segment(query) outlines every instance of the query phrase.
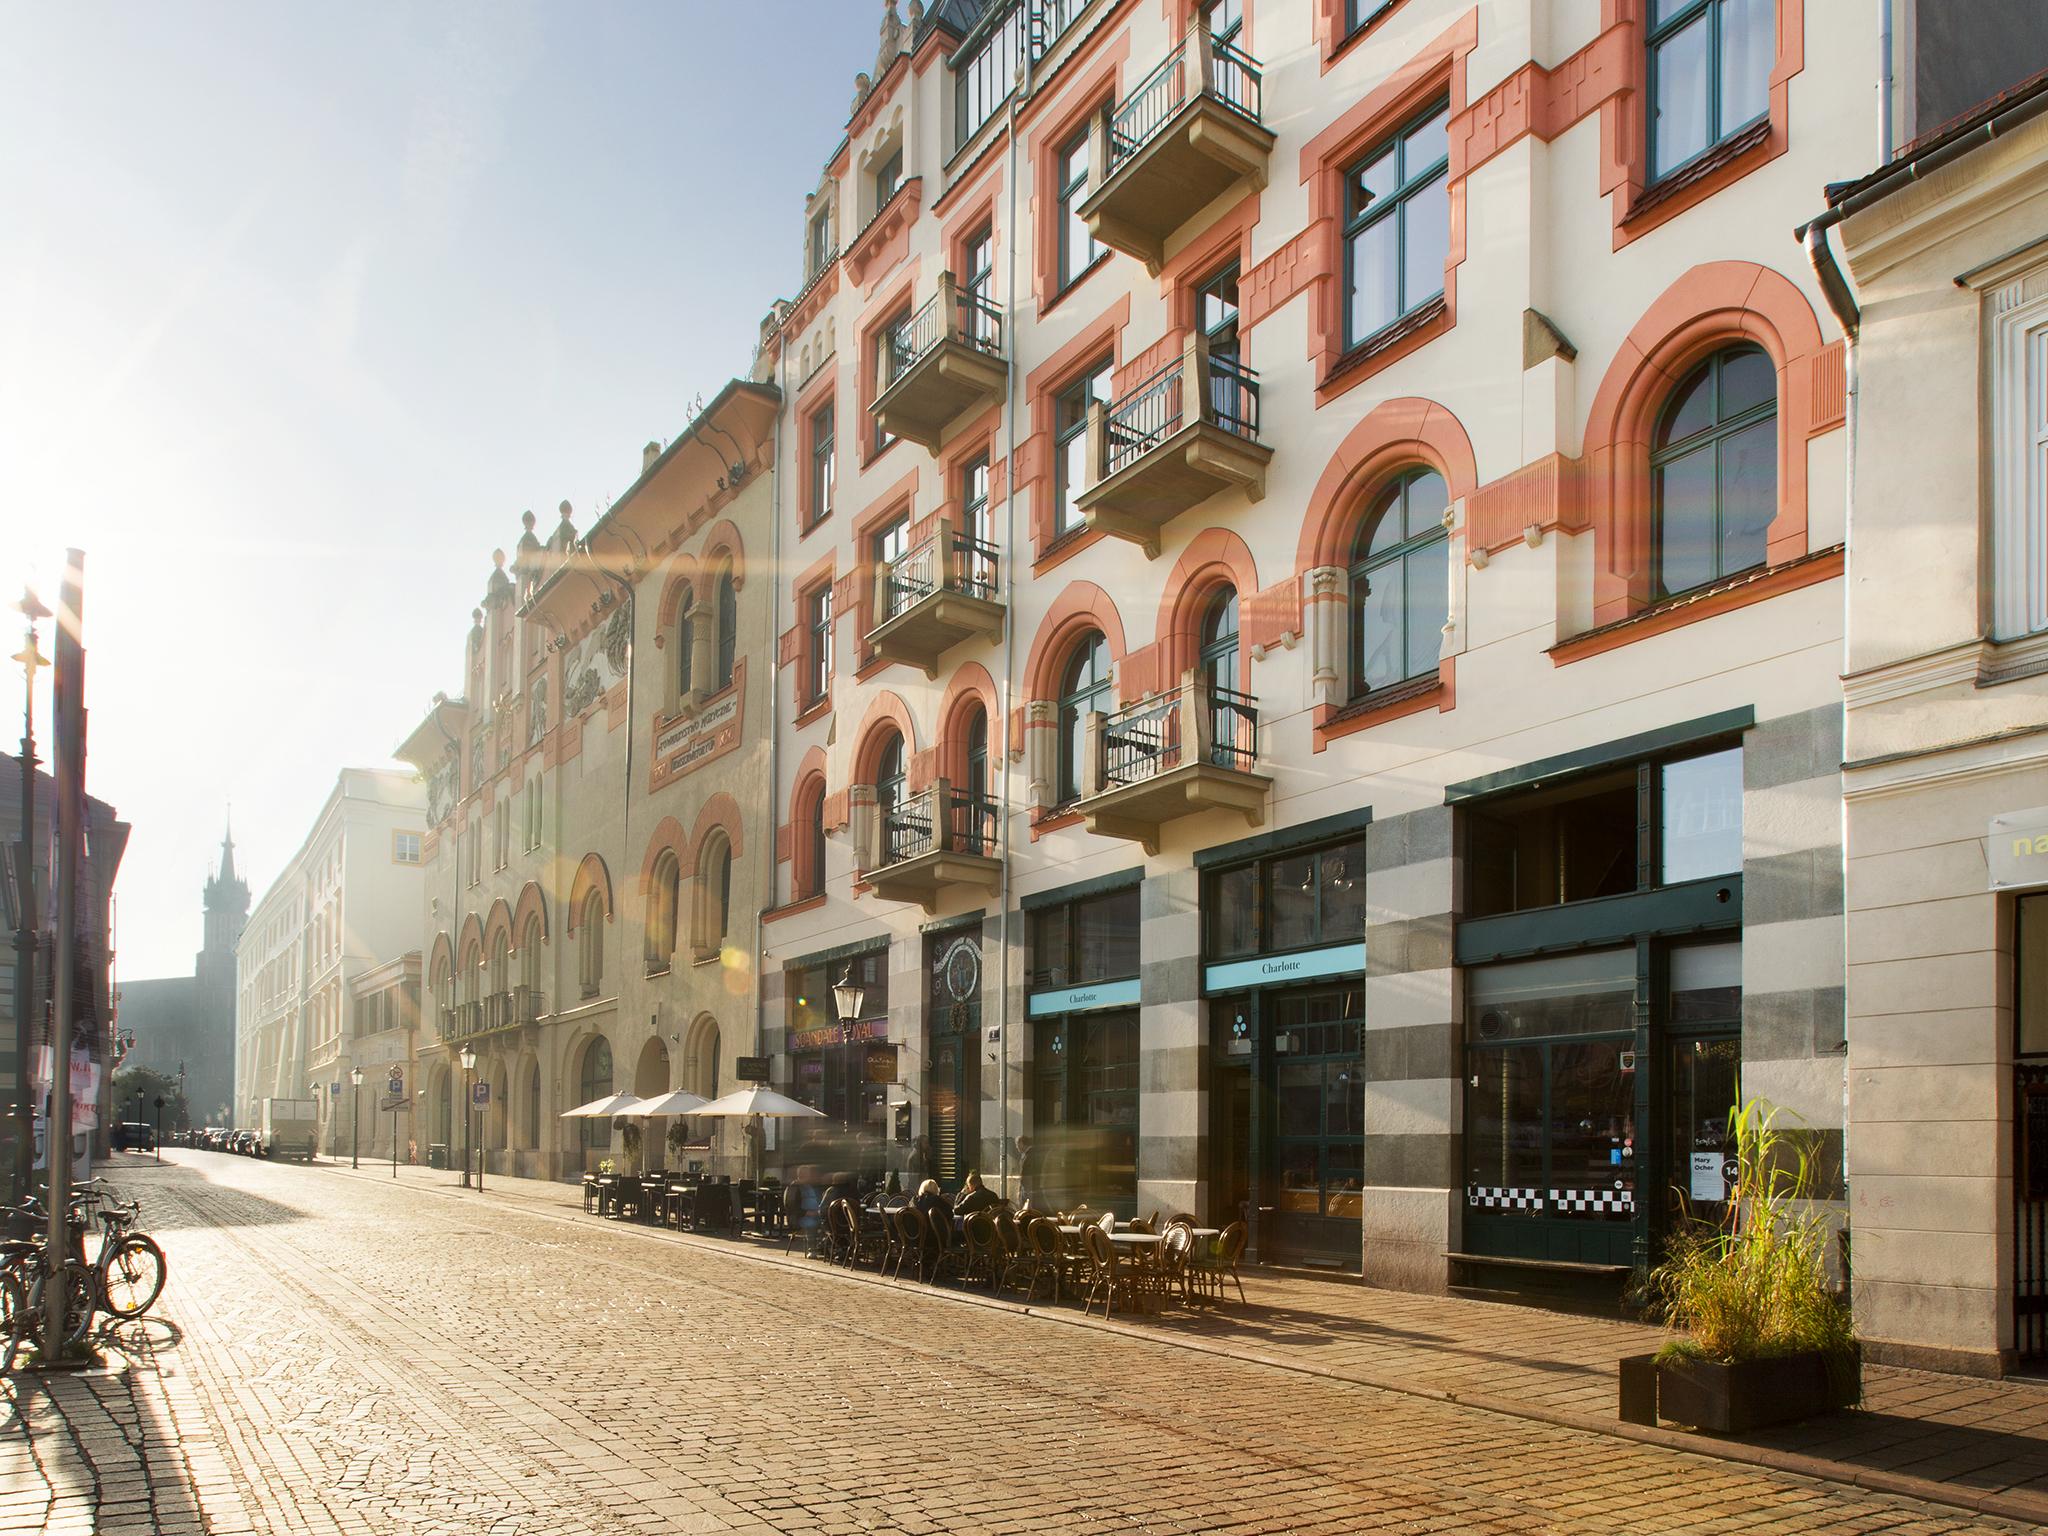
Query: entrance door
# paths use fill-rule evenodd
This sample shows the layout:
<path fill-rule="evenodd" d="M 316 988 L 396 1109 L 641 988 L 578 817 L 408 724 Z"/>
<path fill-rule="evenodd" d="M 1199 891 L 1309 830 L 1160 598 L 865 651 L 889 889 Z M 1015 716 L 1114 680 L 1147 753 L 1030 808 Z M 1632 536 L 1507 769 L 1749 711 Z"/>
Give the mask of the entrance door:
<path fill-rule="evenodd" d="M 1356 986 L 1273 994 L 1268 1001 L 1274 1023 L 1268 1038 L 1271 1092 L 1262 1160 L 1259 1255 L 1263 1261 L 1358 1267 L 1362 1242 L 1363 1135 L 1362 990 Z"/>
<path fill-rule="evenodd" d="M 932 1174 L 948 1192 L 957 1189 L 968 1171 L 975 1171 L 979 1150 L 980 1095 L 978 1035 L 941 1036 L 933 1041 L 928 1068 L 928 1121 L 933 1161 Z"/>
<path fill-rule="evenodd" d="M 2014 1349 L 2019 1359 L 2035 1366 L 2048 1359 L 2048 892 L 2018 898 L 2015 911 L 2014 968 L 2016 1079 L 2014 1138 Z"/>

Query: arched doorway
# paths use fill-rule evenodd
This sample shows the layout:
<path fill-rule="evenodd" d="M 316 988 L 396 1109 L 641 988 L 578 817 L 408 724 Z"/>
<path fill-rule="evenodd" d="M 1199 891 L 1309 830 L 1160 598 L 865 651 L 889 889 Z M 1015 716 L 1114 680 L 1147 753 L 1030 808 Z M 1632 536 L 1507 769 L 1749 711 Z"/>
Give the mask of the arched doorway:
<path fill-rule="evenodd" d="M 613 1091 L 613 1058 L 609 1042 L 599 1034 L 585 1043 L 577 1060 L 576 1078 L 577 1088 L 573 1104 L 579 1105 L 610 1095 Z M 565 1123 L 580 1128 L 571 1144 L 571 1151 L 587 1155 L 580 1160 L 588 1162 L 587 1154 L 606 1154 L 611 1146 L 613 1122 L 609 1116 L 580 1118 Z"/>
<path fill-rule="evenodd" d="M 657 1036 L 646 1041 L 639 1054 L 631 1091 L 642 1100 L 658 1098 L 671 1090 L 671 1077 L 669 1054 L 664 1040 Z M 642 1133 L 641 1168 L 651 1170 L 666 1167 L 665 1141 L 669 1118 L 656 1116 L 637 1119 L 629 1122 Z"/>

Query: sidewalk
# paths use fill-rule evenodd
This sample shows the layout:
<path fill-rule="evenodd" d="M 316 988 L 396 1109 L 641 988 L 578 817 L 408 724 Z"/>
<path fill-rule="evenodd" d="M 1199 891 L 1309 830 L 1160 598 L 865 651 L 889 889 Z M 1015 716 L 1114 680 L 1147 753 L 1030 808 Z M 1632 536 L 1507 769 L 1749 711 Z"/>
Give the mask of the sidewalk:
<path fill-rule="evenodd" d="M 1983 1380 L 1876 1366 L 1865 1367 L 1862 1408 L 1773 1431 L 1729 1438 L 1619 1422 L 1615 1364 L 1622 1356 L 1654 1351 L 1665 1336 L 1655 1328 L 1505 1304 L 1386 1291 L 1343 1281 L 1251 1272 L 1244 1279 L 1250 1306 L 1132 1321 L 1083 1320 L 1076 1309 L 954 1292 L 966 1303 L 1004 1307 L 1072 1325 L 1105 1328 L 1263 1364 L 1966 1508 L 1986 1514 L 2048 1526 L 2048 1382 Z M 397 1177 L 434 1194 L 502 1201 L 585 1222 L 577 1186 L 490 1175 L 481 1196 L 459 1190 L 459 1173 L 400 1166 Z M 766 1239 L 710 1239 L 640 1227 L 649 1240 L 687 1243 L 753 1262 L 819 1268 Z M 844 1272 L 850 1284 L 900 1285 L 873 1275 Z M 365 1166 L 354 1177 L 391 1178 L 390 1166 Z"/>

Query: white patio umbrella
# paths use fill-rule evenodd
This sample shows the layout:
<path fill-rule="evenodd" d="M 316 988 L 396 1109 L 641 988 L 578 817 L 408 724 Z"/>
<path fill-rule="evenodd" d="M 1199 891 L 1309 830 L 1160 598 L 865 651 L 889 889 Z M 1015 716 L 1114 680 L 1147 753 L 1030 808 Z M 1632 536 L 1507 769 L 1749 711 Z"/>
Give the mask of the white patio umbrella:
<path fill-rule="evenodd" d="M 788 1096 L 757 1084 L 724 1095 L 692 1112 L 699 1117 L 736 1117 L 752 1121 L 764 1118 L 825 1118 L 822 1112 Z M 749 1135 L 749 1168 L 755 1172 L 760 1150 L 760 1137 Z"/>
<path fill-rule="evenodd" d="M 707 1102 L 702 1096 L 687 1091 L 677 1090 L 651 1099 L 641 1100 L 632 1108 L 612 1112 L 616 1114 L 648 1118 L 666 1116 L 691 1115 L 699 1113 Z"/>
<path fill-rule="evenodd" d="M 634 1114 L 641 1101 L 634 1095 L 626 1093 L 614 1093 L 563 1112 L 558 1118 L 585 1117 L 593 1118 Z"/>

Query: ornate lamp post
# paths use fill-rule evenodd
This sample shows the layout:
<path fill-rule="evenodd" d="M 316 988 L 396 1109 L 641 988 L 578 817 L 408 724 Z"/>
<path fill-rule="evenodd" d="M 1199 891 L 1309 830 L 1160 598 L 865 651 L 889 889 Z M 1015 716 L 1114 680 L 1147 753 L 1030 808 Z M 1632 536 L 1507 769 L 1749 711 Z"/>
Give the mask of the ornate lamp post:
<path fill-rule="evenodd" d="M 865 1124 L 864 1106 L 865 1078 L 864 1065 L 856 1072 L 855 1064 L 858 1053 L 854 1041 L 864 999 L 864 990 L 855 980 L 850 961 L 831 990 L 836 1014 L 839 1021 L 842 1058 L 850 1101 L 845 1112 Z"/>
<path fill-rule="evenodd" d="M 463 1095 L 464 1125 L 463 1151 L 464 1157 L 461 1180 L 461 1187 L 470 1188 L 470 1160 L 471 1146 L 470 1131 L 471 1109 L 471 1077 L 478 1059 L 473 1047 L 466 1045 L 459 1052 L 459 1060 L 465 1075 L 465 1085 Z"/>
<path fill-rule="evenodd" d="M 22 666 L 24 677 L 24 716 L 20 758 L 20 830 L 12 879 L 6 882 L 15 924 L 15 995 L 17 1114 L 13 1198 L 16 1204 L 26 1199 L 33 1180 L 35 1102 L 31 1066 L 35 993 L 36 921 L 34 850 L 36 759 L 33 719 L 33 694 L 36 670 L 49 664 L 39 651 L 37 624 L 51 613 L 27 588 L 16 607 L 27 620 L 24 648 L 11 659 Z"/>
<path fill-rule="evenodd" d="M 359 1167 L 359 1116 L 360 1088 L 365 1077 L 360 1066 L 352 1066 L 349 1073 L 352 1089 L 351 1142 L 351 1164 L 352 1170 Z"/>

